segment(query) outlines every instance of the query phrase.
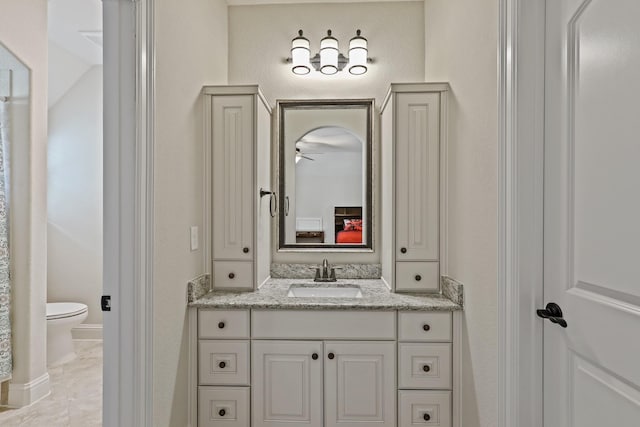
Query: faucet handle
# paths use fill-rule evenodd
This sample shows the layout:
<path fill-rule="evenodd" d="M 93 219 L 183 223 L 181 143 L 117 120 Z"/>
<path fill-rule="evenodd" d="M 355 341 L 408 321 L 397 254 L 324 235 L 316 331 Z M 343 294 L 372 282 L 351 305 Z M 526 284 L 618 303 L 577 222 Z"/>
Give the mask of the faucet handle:
<path fill-rule="evenodd" d="M 335 280 L 336 280 L 336 275 L 335 268 L 331 268 L 330 275 L 330 279 Z"/>
<path fill-rule="evenodd" d="M 315 279 L 319 279 L 321 276 L 320 268 L 316 268 L 315 275 Z"/>

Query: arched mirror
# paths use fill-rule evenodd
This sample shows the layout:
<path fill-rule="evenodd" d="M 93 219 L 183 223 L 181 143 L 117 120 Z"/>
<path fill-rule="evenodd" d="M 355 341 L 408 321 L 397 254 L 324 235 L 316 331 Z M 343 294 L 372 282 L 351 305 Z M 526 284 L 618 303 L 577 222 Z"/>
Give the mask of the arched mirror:
<path fill-rule="evenodd" d="M 278 101 L 279 127 L 279 191 L 280 195 L 279 236 L 279 250 L 317 249 L 369 250 L 373 247 L 372 200 L 372 122 L 373 100 L 353 100 L 319 101 Z"/>

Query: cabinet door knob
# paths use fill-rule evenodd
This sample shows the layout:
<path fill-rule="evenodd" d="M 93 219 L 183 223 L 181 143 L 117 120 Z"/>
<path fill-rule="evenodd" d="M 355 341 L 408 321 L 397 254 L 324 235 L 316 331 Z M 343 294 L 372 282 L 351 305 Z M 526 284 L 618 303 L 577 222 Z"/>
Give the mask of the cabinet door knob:
<path fill-rule="evenodd" d="M 332 360 L 336 357 L 335 356 L 334 353 L 329 353 L 328 356 L 329 359 Z"/>
<path fill-rule="evenodd" d="M 243 249 L 243 253 L 249 253 L 249 249 L 248 247 L 244 247 Z"/>
<path fill-rule="evenodd" d="M 221 329 L 223 329 L 225 327 L 225 323 L 223 322 L 219 322 L 218 324 L 218 328 Z"/>
<path fill-rule="evenodd" d="M 407 253 L 407 249 L 406 247 L 402 247 L 400 250 L 402 254 L 403 252 L 403 254 Z"/>
<path fill-rule="evenodd" d="M 429 421 L 431 418 L 431 416 L 427 413 L 426 412 L 423 416 L 423 418 L 425 421 Z"/>
<path fill-rule="evenodd" d="M 415 278 L 416 281 L 421 281 L 422 278 L 421 275 L 416 275 Z"/>
<path fill-rule="evenodd" d="M 424 324 L 423 326 L 423 330 L 425 331 L 429 331 L 430 329 L 430 325 L 428 324 Z"/>
<path fill-rule="evenodd" d="M 430 372 L 431 368 L 429 365 L 423 365 L 423 371 L 426 372 Z"/>
<path fill-rule="evenodd" d="M 227 412 L 223 409 L 222 409 L 218 412 L 219 414 L 219 416 L 224 417 L 226 413 Z"/>
<path fill-rule="evenodd" d="M 233 272 L 228 274 L 229 279 L 234 279 L 235 275 Z"/>
<path fill-rule="evenodd" d="M 223 361 L 221 361 L 218 366 L 220 367 L 218 368 L 224 369 L 226 367 L 226 363 Z"/>
<path fill-rule="evenodd" d="M 315 360 L 317 360 L 319 356 L 318 355 L 317 353 L 313 353 L 312 355 L 312 359 Z"/>

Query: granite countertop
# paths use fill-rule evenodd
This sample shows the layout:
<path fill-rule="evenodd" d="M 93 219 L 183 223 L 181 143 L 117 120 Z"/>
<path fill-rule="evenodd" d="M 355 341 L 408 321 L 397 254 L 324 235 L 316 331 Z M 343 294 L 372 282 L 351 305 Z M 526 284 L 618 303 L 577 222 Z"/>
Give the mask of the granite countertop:
<path fill-rule="evenodd" d="M 441 294 L 404 294 L 390 292 L 384 282 L 379 279 L 347 279 L 332 283 L 314 283 L 312 279 L 270 279 L 258 290 L 251 292 L 223 291 L 218 290 L 207 293 L 189 302 L 189 307 L 225 309 L 247 309 L 324 310 L 328 309 L 337 310 L 404 310 L 427 311 L 451 311 L 462 310 L 462 305 L 457 303 Z M 291 284 L 321 285 L 319 286 L 349 284 L 360 285 L 363 297 L 359 298 L 290 297 L 286 295 Z"/>

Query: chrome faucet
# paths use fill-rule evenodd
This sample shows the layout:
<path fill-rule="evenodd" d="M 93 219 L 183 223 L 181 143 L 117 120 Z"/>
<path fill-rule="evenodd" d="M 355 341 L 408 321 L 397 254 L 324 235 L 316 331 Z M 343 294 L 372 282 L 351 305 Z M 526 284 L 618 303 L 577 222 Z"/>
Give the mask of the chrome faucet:
<path fill-rule="evenodd" d="M 323 259 L 322 266 L 317 268 L 314 280 L 316 282 L 333 282 L 337 281 L 335 273 L 335 268 L 331 267 L 327 259 Z"/>

